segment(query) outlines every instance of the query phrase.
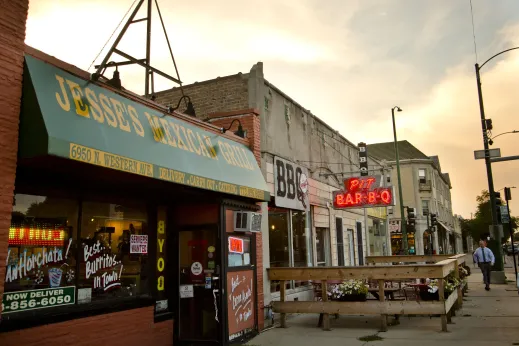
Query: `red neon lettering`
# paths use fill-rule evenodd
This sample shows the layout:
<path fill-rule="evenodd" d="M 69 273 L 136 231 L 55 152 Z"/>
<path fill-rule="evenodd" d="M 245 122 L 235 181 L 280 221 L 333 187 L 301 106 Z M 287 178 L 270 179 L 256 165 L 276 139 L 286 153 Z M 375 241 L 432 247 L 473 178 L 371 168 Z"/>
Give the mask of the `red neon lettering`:
<path fill-rule="evenodd" d="M 384 190 L 380 193 L 380 197 L 385 204 L 390 204 L 391 202 L 391 193 L 388 189 Z"/>
<path fill-rule="evenodd" d="M 354 202 L 352 198 L 352 195 L 348 193 L 349 194 L 346 194 L 345 206 L 346 205 L 352 205 Z"/>
<path fill-rule="evenodd" d="M 345 181 L 345 187 L 347 191 L 352 192 L 356 191 L 357 190 L 370 190 L 375 182 L 376 182 L 376 179 L 372 177 L 368 177 L 370 178 L 349 178 L 349 179 Z"/>
<path fill-rule="evenodd" d="M 355 205 L 359 205 L 362 204 L 362 194 L 358 192 L 356 193 L 355 194 Z"/>
<path fill-rule="evenodd" d="M 347 190 L 349 191 L 353 191 L 359 188 L 360 183 L 360 179 L 358 178 L 350 178 L 347 183 Z"/>
<path fill-rule="evenodd" d="M 343 205 L 344 203 L 344 196 L 342 194 L 338 194 L 336 197 L 336 204 L 339 205 Z"/>
<path fill-rule="evenodd" d="M 375 204 L 377 200 L 376 195 L 376 193 L 372 191 L 371 190 L 368 194 L 368 203 L 371 204 Z"/>

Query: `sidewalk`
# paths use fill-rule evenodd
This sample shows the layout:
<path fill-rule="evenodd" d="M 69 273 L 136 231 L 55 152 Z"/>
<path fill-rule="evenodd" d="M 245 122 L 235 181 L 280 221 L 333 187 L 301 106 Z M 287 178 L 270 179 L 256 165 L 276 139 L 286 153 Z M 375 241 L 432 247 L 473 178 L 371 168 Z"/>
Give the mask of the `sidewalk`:
<path fill-rule="evenodd" d="M 248 343 L 248 345 L 261 346 L 274 345 L 295 346 L 375 345 L 400 346 L 415 345 L 424 346 L 449 346 L 453 345 L 484 346 L 499 346 L 519 344 L 519 296 L 514 284 L 510 283 L 506 285 L 492 285 L 489 292 L 485 291 L 480 270 L 473 267 L 472 261 L 468 262 L 473 274 L 468 278 L 469 290 L 464 302 L 462 309 L 457 311 L 456 316 L 452 318 L 453 324 L 448 325 L 449 332 L 441 333 L 440 319 L 436 317 L 413 317 L 401 316 L 399 325 L 389 327 L 388 332 L 378 332 L 380 324 L 380 316 L 342 316 L 337 320 L 331 317 L 332 331 L 326 332 L 317 327 L 318 315 L 298 315 L 288 319 L 287 323 L 289 327 L 285 329 L 277 328 L 264 332 Z M 376 334 L 383 340 L 365 342 L 357 339 Z M 509 281 L 514 278 L 514 268 L 505 268 Z"/>

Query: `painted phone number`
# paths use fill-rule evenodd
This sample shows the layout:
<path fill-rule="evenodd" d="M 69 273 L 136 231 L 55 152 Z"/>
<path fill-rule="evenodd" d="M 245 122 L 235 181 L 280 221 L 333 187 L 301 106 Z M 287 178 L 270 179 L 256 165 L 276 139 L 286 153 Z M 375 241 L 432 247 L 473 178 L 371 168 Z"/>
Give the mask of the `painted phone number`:
<path fill-rule="evenodd" d="M 66 304 L 70 303 L 72 298 L 69 296 L 59 296 L 57 297 L 43 298 L 39 300 L 34 299 L 18 301 L 13 301 L 7 304 L 3 303 L 2 306 L 2 311 L 11 311 L 31 309 L 42 307 Z"/>

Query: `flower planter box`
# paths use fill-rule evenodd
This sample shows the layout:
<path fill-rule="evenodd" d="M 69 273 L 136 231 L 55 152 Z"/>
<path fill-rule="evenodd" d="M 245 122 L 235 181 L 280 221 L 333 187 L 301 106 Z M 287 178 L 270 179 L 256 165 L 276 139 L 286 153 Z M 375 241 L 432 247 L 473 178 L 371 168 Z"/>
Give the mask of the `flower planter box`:
<path fill-rule="evenodd" d="M 353 294 L 349 295 L 345 295 L 339 298 L 335 298 L 333 299 L 334 301 L 349 302 L 357 302 L 366 301 L 367 297 L 367 295 L 363 294 Z"/>

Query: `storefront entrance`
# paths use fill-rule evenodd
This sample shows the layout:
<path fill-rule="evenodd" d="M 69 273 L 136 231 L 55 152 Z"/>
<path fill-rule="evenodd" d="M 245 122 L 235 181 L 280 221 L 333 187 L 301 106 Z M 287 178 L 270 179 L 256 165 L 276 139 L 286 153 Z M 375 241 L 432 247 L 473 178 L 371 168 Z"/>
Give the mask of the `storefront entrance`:
<path fill-rule="evenodd" d="M 177 324 L 178 328 L 178 341 L 183 344 L 207 345 L 212 344 L 218 344 L 222 338 L 220 297 L 221 287 L 221 251 L 218 241 L 218 229 L 215 224 L 181 229 L 179 233 L 178 251 L 179 257 L 179 292 Z"/>

